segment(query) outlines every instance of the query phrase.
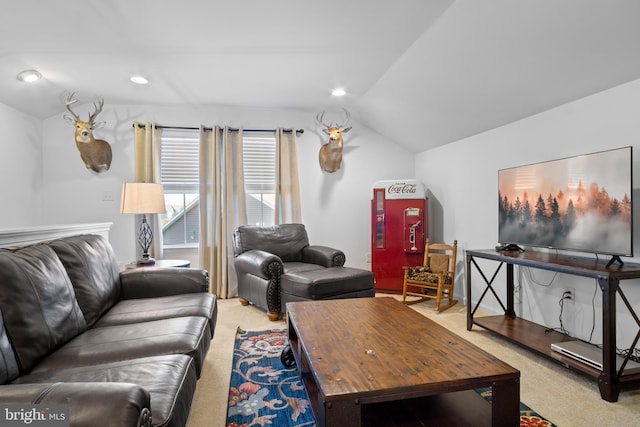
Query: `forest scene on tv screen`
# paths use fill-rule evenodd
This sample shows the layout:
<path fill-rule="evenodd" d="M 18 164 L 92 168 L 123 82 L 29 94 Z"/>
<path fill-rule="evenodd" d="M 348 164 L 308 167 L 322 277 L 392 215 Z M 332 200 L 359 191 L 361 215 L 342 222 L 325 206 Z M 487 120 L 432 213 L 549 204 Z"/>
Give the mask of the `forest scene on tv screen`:
<path fill-rule="evenodd" d="M 618 149 L 507 169 L 499 170 L 499 242 L 617 255 L 632 255 L 631 147 Z"/>

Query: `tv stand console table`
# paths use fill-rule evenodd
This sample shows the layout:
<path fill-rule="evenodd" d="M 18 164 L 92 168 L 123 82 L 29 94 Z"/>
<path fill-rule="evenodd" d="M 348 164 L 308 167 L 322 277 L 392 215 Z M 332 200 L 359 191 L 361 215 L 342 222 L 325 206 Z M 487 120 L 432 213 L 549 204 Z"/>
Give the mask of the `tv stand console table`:
<path fill-rule="evenodd" d="M 612 402 L 617 401 L 622 383 L 640 380 L 640 369 L 617 369 L 616 364 L 618 357 L 616 353 L 616 295 L 619 295 L 639 327 L 634 343 L 636 344 L 640 335 L 640 320 L 629 303 L 620 286 L 620 280 L 640 278 L 640 265 L 634 264 L 616 265 L 593 259 L 539 251 L 512 251 L 500 252 L 490 250 L 466 250 L 467 330 L 471 330 L 474 324 L 482 327 L 536 353 L 589 376 L 597 378 L 602 399 Z M 569 336 L 534 323 L 517 317 L 514 308 L 514 265 L 518 265 L 596 279 L 602 293 L 602 309 L 603 351 L 602 371 L 551 350 L 551 344 L 576 339 Z M 474 316 L 480 304 L 490 290 L 504 310 L 504 315 L 492 316 Z M 472 306 L 472 294 L 471 269 L 473 265 L 484 280 L 486 286 L 475 306 Z M 493 283 L 503 265 L 506 265 L 506 306 L 496 292 Z M 489 280 L 477 263 L 476 259 L 492 260 L 499 263 Z"/>

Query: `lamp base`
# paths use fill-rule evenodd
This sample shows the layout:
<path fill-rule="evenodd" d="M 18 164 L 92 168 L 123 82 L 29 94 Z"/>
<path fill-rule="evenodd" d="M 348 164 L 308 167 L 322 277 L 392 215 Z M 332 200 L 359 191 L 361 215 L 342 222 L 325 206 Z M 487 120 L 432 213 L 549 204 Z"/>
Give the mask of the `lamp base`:
<path fill-rule="evenodd" d="M 151 228 L 148 222 L 147 223 L 146 215 L 143 214 L 142 221 L 140 227 L 138 231 L 138 242 L 142 249 L 142 258 L 136 261 L 139 266 L 151 266 L 155 264 L 155 259 L 150 257 L 149 252 L 153 238 L 153 233 Z"/>

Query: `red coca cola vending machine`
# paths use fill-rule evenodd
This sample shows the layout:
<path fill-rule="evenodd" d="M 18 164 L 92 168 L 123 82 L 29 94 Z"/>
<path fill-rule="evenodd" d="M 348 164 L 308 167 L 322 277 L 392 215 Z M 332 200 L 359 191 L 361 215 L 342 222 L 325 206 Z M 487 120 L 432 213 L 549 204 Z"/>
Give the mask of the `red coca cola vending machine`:
<path fill-rule="evenodd" d="M 377 181 L 374 185 L 371 212 L 372 216 L 371 225 L 371 254 L 372 270 L 374 274 L 376 290 L 389 293 L 401 293 L 404 275 L 403 266 L 415 266 L 422 265 L 423 261 L 425 240 L 427 235 L 427 201 L 425 188 L 422 183 L 411 179 Z"/>

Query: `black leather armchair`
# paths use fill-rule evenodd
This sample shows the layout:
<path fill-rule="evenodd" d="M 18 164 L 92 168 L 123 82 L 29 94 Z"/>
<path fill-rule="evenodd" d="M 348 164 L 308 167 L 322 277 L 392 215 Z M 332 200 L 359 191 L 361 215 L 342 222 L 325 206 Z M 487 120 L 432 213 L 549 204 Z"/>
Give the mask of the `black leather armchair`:
<path fill-rule="evenodd" d="M 281 305 L 281 293 L 280 289 L 281 275 L 289 273 L 295 273 L 343 266 L 345 262 L 345 255 L 341 250 L 319 245 L 310 245 L 304 224 L 282 224 L 273 226 L 239 226 L 233 234 L 233 243 L 235 259 L 235 266 L 238 279 L 238 295 L 243 305 L 252 304 L 267 312 L 269 319 L 277 320 L 285 309 Z"/>

